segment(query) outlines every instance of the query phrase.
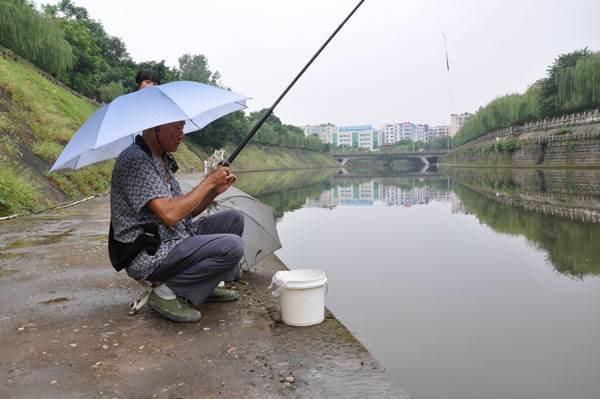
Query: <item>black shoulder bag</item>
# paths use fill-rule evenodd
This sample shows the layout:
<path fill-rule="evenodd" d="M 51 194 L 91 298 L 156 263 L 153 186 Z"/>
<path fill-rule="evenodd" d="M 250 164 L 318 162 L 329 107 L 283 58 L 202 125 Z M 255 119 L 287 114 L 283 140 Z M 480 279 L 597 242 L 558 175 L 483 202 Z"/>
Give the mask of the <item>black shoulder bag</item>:
<path fill-rule="evenodd" d="M 155 255 L 159 247 L 161 242 L 157 224 L 149 223 L 142 226 L 144 231 L 131 243 L 123 243 L 115 239 L 114 232 L 111 222 L 109 233 L 108 247 L 110 260 L 115 270 L 119 271 L 129 266 L 130 264 L 141 251 L 145 249 L 150 256 Z"/>

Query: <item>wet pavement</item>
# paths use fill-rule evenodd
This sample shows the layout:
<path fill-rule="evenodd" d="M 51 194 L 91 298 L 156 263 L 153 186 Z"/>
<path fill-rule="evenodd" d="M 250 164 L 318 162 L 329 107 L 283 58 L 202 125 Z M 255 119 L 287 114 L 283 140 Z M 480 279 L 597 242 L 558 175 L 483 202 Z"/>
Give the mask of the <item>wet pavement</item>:
<path fill-rule="evenodd" d="M 0 222 L 0 398 L 333 398 L 409 398 L 404 390 L 387 377 L 384 369 L 341 323 L 328 313 L 326 320 L 318 326 L 295 328 L 277 322 L 277 303 L 267 288 L 273 273 L 286 267 L 273 255 L 242 276 L 242 281 L 232 286 L 242 294 L 241 300 L 235 303 L 202 305 L 203 319 L 196 324 L 179 324 L 164 320 L 146 306 L 136 316 L 128 316 L 128 306 L 141 291 L 137 283 L 123 273 L 116 273 L 110 265 L 106 248 L 109 211 L 108 196 L 103 196 L 72 207 Z"/>

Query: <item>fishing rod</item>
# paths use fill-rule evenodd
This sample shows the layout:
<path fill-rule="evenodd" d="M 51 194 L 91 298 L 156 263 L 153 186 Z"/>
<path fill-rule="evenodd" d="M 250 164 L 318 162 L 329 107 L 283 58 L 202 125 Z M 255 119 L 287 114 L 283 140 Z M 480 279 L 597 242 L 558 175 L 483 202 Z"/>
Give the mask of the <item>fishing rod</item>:
<path fill-rule="evenodd" d="M 231 164 L 242 150 L 248 143 L 262 125 L 273 112 L 275 108 L 304 73 L 329 43 L 364 2 L 366 0 L 360 0 L 359 2 L 349 14 L 312 57 L 272 105 L 253 126 L 246 137 L 234 150 L 231 154 L 222 164 L 227 166 Z"/>

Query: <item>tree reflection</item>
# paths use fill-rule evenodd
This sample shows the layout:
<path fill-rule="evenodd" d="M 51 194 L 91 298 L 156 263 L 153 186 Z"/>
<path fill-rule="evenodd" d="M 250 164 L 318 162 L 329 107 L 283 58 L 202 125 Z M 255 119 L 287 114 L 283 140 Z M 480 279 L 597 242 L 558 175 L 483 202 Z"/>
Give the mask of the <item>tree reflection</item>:
<path fill-rule="evenodd" d="M 547 215 L 500 203 L 491 200 L 482 194 L 455 180 L 453 187 L 454 191 L 462 201 L 465 209 L 469 213 L 473 214 L 484 224 L 499 232 L 512 235 L 523 235 L 537 247 L 547 252 L 548 260 L 558 272 L 572 277 L 581 278 L 589 275 L 600 276 L 600 248 L 597 244 L 600 239 L 600 224 L 580 222 L 557 216 Z"/>

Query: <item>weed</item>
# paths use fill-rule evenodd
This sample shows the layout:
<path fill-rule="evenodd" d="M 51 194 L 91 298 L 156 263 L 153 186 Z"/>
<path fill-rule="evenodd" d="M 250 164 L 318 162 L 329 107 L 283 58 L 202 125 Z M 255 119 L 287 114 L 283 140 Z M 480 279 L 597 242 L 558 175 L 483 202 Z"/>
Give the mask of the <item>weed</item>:
<path fill-rule="evenodd" d="M 62 149 L 61 145 L 55 142 L 49 141 L 41 141 L 36 143 L 32 147 L 32 151 L 41 158 L 47 161 L 51 162 L 57 159 Z"/>
<path fill-rule="evenodd" d="M 13 119 L 8 112 L 0 112 L 0 130 L 3 134 L 4 135 L 6 134 L 11 135 L 17 132 L 18 128 L 17 125 Z"/>
<path fill-rule="evenodd" d="M 34 209 L 38 204 L 36 199 L 39 194 L 34 186 L 32 186 L 31 181 L 27 176 L 19 175 L 5 165 L 0 165 L 0 213 L 8 213 L 15 210 L 22 209 Z"/>
<path fill-rule="evenodd" d="M 553 134 L 556 135 L 561 135 L 568 134 L 572 133 L 573 129 L 572 128 L 564 127 L 556 130 Z"/>
<path fill-rule="evenodd" d="M 495 147 L 497 152 L 504 152 L 511 153 L 521 148 L 521 145 L 519 141 L 515 138 L 509 138 L 507 139 L 503 139 L 496 142 Z"/>
<path fill-rule="evenodd" d="M 18 146 L 18 142 L 13 134 L 8 134 L 0 138 L 0 161 L 7 161 L 17 159 L 21 157 L 22 153 Z"/>

